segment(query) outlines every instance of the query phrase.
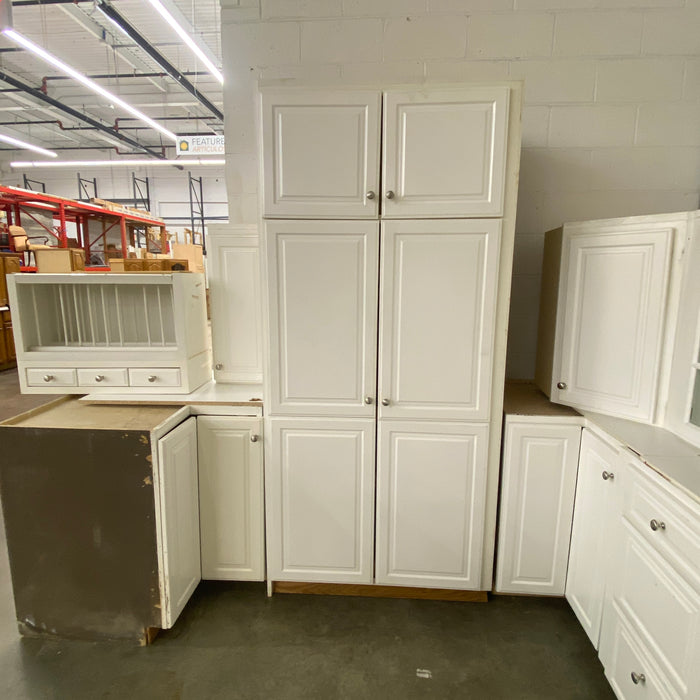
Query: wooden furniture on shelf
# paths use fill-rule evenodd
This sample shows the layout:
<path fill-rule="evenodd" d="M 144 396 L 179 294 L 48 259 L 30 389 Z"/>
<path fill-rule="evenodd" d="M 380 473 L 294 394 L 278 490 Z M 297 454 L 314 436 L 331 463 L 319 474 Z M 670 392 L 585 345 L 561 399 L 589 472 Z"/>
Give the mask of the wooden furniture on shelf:
<path fill-rule="evenodd" d="M 111 273 L 25 274 L 10 276 L 9 283 L 11 306 L 15 312 L 15 332 L 21 391 L 27 393 L 183 393 L 188 394 L 211 378 L 210 358 L 203 276 L 192 273 L 156 273 L 139 275 Z"/>
<path fill-rule="evenodd" d="M 21 261 L 18 256 L 10 253 L 0 253 L 0 370 L 8 369 L 16 366 L 16 357 L 11 312 L 9 305 L 9 297 L 6 276 L 20 271 Z"/>
<path fill-rule="evenodd" d="M 262 90 L 263 233 L 268 302 L 266 313 L 270 351 L 267 359 L 266 470 L 268 577 L 274 582 L 362 584 L 481 591 L 491 589 L 505 347 L 505 315 L 509 290 L 520 137 L 520 87 L 516 83 L 479 87 L 423 87 L 419 90 L 336 90 L 267 88 Z"/>

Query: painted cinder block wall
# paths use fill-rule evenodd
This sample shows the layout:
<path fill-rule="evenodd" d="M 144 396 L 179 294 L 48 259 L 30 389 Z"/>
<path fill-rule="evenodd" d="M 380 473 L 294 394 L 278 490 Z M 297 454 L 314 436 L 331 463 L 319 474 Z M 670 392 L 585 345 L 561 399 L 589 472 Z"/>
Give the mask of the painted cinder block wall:
<path fill-rule="evenodd" d="M 258 223 L 258 166 L 254 113 L 257 81 L 283 80 L 291 84 L 373 84 L 524 80 L 523 140 L 508 354 L 508 376 L 531 379 L 534 368 L 543 232 L 566 221 L 694 209 L 700 205 L 700 0 L 221 0 L 225 82 L 227 181 L 231 222 Z"/>

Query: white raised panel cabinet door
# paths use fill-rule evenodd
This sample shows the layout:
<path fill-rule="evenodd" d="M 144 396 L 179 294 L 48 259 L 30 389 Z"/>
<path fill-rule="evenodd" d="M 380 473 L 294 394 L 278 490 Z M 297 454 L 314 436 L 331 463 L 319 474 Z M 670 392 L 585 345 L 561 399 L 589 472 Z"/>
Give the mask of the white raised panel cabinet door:
<path fill-rule="evenodd" d="M 594 646 L 598 647 L 607 573 L 609 566 L 610 538 L 615 521 L 614 507 L 622 476 L 618 467 L 619 462 L 616 449 L 585 428 L 582 434 L 566 588 L 566 598 Z"/>
<path fill-rule="evenodd" d="M 385 92 L 383 144 L 383 216 L 392 218 L 502 216 L 503 208 L 507 129 L 510 91 L 506 86 L 463 89 L 391 91 Z"/>
<path fill-rule="evenodd" d="M 154 484 L 156 495 L 157 526 L 159 537 L 159 554 L 162 577 L 163 628 L 172 627 L 201 579 L 197 455 L 197 431 L 195 418 L 189 418 L 158 441 L 158 468 L 155 472 L 158 483 Z"/>
<path fill-rule="evenodd" d="M 225 416 L 199 416 L 198 423 L 199 485 L 202 578 L 226 580 L 264 580 L 264 544 L 263 445 L 260 418 Z"/>
<path fill-rule="evenodd" d="M 486 472 L 488 425 L 395 421 L 379 421 L 377 486 L 377 507 L 376 582 L 382 584 L 476 590 L 480 587 Z"/>
<path fill-rule="evenodd" d="M 619 233 L 614 231 L 574 232 L 565 227 L 562 254 L 560 301 L 558 306 L 551 399 L 555 402 L 626 418 L 654 422 L 664 328 L 664 318 L 674 229 L 669 227 L 629 230 Z"/>
<path fill-rule="evenodd" d="M 271 418 L 270 454 L 266 461 L 266 490 L 268 569 L 268 580 L 276 580 L 370 584 L 372 580 L 374 501 L 374 471 L 375 421 L 371 419 L 301 419 Z"/>
<path fill-rule="evenodd" d="M 581 426 L 550 423 L 512 422 L 506 418 L 501 485 L 499 536 L 496 584 L 497 592 L 525 593 L 545 595 L 564 595 L 581 433 Z"/>
<path fill-rule="evenodd" d="M 376 218 L 378 213 L 380 110 L 381 94 L 377 91 L 262 91 L 262 127 L 264 170 L 264 216 L 282 218 Z"/>
<path fill-rule="evenodd" d="M 496 220 L 419 220 L 382 222 L 382 253 L 380 323 L 379 414 L 381 418 L 484 420 L 489 419 L 497 277 L 501 224 Z"/>
<path fill-rule="evenodd" d="M 215 381 L 222 383 L 262 383 L 262 314 L 258 227 L 247 226 L 242 227 L 213 227 L 207 236 L 209 285 L 211 301 L 213 362 Z"/>
<path fill-rule="evenodd" d="M 376 393 L 376 343 L 378 223 L 362 221 L 309 221 L 299 222 L 267 221 L 266 225 L 269 289 L 271 414 L 374 416 Z"/>

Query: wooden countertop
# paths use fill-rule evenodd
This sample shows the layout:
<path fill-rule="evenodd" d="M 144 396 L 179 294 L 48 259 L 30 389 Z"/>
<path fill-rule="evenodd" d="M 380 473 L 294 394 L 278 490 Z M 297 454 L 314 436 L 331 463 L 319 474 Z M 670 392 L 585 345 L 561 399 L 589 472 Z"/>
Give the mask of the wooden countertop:
<path fill-rule="evenodd" d="M 579 413 L 572 408 L 550 402 L 548 398 L 531 382 L 508 380 L 505 385 L 504 402 L 503 412 L 507 415 L 541 416 L 558 417 L 580 417 Z"/>

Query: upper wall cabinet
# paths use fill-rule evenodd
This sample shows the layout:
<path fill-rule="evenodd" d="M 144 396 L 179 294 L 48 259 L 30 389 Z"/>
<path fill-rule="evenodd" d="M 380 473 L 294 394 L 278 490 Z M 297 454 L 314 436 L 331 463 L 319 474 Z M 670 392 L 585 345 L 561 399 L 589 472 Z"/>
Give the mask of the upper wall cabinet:
<path fill-rule="evenodd" d="M 490 87 L 453 90 L 429 90 L 417 92 L 385 92 L 384 100 L 383 149 L 383 216 L 392 218 L 488 216 L 501 216 L 503 212 L 504 179 L 509 99 L 509 87 Z"/>
<path fill-rule="evenodd" d="M 540 317 L 538 361 L 536 375 L 537 384 L 556 402 L 580 408 L 650 423 L 656 421 L 658 393 L 664 365 L 667 300 L 673 292 L 671 265 L 674 243 L 683 225 L 682 220 L 655 216 L 570 224 L 546 235 Z"/>
<path fill-rule="evenodd" d="M 381 94 L 377 92 L 343 91 L 294 91 L 262 92 L 262 118 L 264 165 L 264 216 L 269 217 L 292 218 L 376 218 L 378 214 L 379 154 Z"/>
<path fill-rule="evenodd" d="M 503 214 L 504 186 L 510 87 L 490 87 L 427 89 L 404 92 L 289 90 L 264 91 L 262 98 L 262 130 L 264 161 L 264 216 L 270 218 L 384 218 L 497 217 Z M 383 102 L 382 184 L 380 190 L 380 116 Z"/>

